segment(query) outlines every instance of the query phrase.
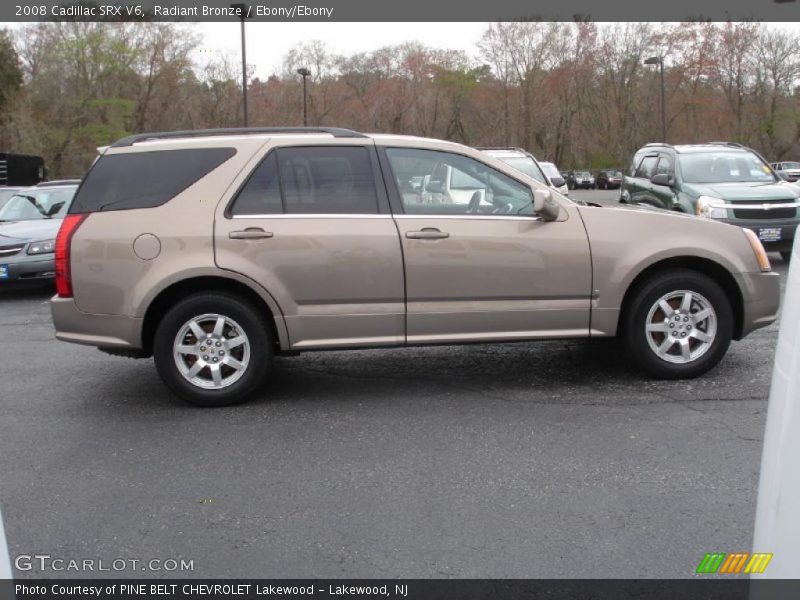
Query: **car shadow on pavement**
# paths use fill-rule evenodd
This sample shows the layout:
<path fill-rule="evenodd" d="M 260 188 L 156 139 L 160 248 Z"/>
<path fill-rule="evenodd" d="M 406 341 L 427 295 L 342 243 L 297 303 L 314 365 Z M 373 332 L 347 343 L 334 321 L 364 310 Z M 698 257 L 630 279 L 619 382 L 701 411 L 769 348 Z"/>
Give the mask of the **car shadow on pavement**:
<path fill-rule="evenodd" d="M 4 287 L 0 284 L 0 304 L 4 300 L 49 300 L 55 294 L 55 290 L 51 285 L 43 286 L 24 286 Z"/>

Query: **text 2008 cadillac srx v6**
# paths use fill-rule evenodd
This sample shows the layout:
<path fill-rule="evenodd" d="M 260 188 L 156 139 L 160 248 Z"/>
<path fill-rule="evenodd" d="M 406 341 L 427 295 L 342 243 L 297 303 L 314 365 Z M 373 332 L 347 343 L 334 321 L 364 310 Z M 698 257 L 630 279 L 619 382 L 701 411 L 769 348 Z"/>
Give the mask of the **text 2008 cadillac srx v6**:
<path fill-rule="evenodd" d="M 631 361 L 656 378 L 687 378 L 702 374 L 718 363 L 731 343 L 776 319 L 780 287 L 759 239 L 748 230 L 687 215 L 633 207 L 607 208 L 580 206 L 493 157 L 456 143 L 397 135 L 368 135 L 337 128 L 265 128 L 140 134 L 120 140 L 104 150 L 84 180 L 60 230 L 56 245 L 57 296 L 51 302 L 58 340 L 92 345 L 112 354 L 154 358 L 157 371 L 175 393 L 196 405 L 224 405 L 244 400 L 263 384 L 275 354 L 330 349 L 619 336 Z"/>

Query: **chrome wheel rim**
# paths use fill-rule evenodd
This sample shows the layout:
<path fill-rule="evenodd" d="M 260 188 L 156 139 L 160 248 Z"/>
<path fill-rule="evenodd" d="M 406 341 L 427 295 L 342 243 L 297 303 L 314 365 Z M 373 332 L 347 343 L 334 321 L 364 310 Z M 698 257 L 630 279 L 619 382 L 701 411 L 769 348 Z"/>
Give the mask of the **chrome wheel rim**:
<path fill-rule="evenodd" d="M 682 290 L 668 293 L 657 300 L 649 311 L 645 324 L 645 331 L 649 347 L 660 359 L 673 364 L 687 364 L 697 360 L 712 347 L 717 331 L 717 316 L 712 304 L 702 295 L 694 291 Z"/>
<path fill-rule="evenodd" d="M 180 328 L 174 340 L 173 353 L 176 366 L 185 380 L 197 387 L 205 389 L 221 389 L 232 385 L 244 375 L 250 362 L 250 341 L 243 328 L 231 318 L 220 314 L 210 313 L 192 318 Z"/>

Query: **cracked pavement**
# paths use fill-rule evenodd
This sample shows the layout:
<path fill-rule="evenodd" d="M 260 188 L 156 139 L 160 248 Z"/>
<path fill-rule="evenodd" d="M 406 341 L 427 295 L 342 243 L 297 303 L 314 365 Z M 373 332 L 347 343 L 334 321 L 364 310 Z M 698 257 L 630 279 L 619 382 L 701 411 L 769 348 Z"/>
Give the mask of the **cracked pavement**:
<path fill-rule="evenodd" d="M 0 298 L 0 328 L 6 341 L 0 348 L 0 502 L 11 554 L 42 553 L 69 558 L 193 558 L 194 573 L 122 572 L 123 576 L 268 577 L 691 577 L 704 552 L 747 550 L 751 541 L 761 447 L 777 325 L 759 331 L 733 346 L 721 365 L 705 377 L 685 382 L 648 380 L 627 367 L 614 341 L 571 341 L 317 353 L 278 359 L 270 385 L 252 403 L 227 409 L 203 410 L 188 407 L 167 394 L 150 362 L 111 357 L 96 350 L 54 342 L 46 292 L 4 292 Z M 78 576 L 82 574 L 30 571 L 17 576 Z M 786 266 L 773 254 L 774 268 L 785 275 Z"/>

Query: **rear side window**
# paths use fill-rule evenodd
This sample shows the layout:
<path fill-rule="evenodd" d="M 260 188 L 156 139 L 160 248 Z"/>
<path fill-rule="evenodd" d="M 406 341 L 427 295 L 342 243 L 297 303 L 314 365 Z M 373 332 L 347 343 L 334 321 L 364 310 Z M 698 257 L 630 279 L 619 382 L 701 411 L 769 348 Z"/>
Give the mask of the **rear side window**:
<path fill-rule="evenodd" d="M 103 211 L 150 208 L 164 204 L 226 161 L 236 153 L 235 148 L 194 148 L 189 149 L 154 151 L 110 155 L 101 157 L 92 168 L 81 186 L 69 213 L 85 213 Z"/>
<path fill-rule="evenodd" d="M 236 198 L 231 209 L 232 215 L 301 214 L 378 214 L 378 202 L 373 170 L 368 149 L 360 146 L 327 146 L 323 147 L 297 147 L 281 148 L 269 153 L 254 171 Z"/>
<path fill-rule="evenodd" d="M 375 214 L 379 211 L 372 168 L 367 149 L 363 147 L 300 147 L 296 148 L 283 148 L 278 151 L 279 170 L 282 184 L 285 212 L 291 214 Z"/>

